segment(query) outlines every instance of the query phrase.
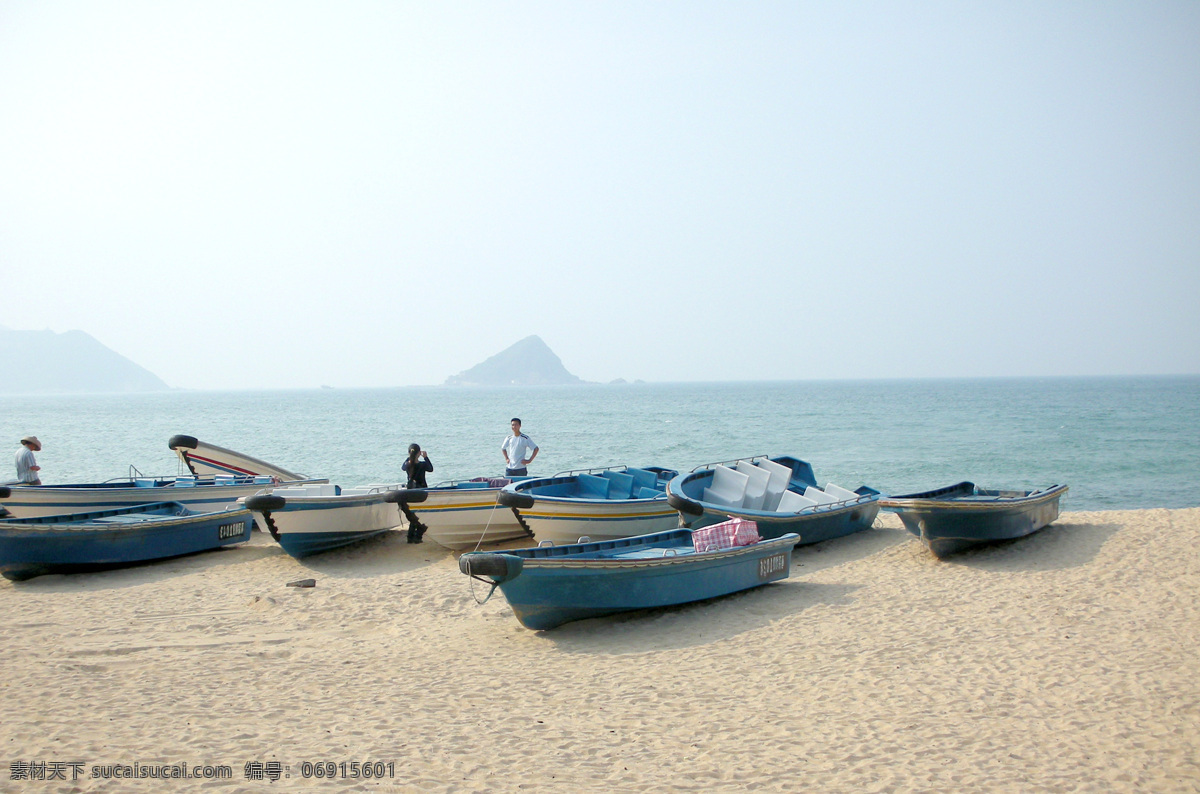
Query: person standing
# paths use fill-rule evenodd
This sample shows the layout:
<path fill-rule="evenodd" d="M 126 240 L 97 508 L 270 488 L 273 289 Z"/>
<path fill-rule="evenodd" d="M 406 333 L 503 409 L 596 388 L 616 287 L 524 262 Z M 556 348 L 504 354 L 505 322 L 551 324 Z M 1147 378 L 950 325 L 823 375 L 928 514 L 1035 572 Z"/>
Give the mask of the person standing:
<path fill-rule="evenodd" d="M 418 444 L 412 442 L 408 449 L 408 457 L 401 469 L 408 474 L 407 488 L 427 488 L 426 473 L 433 471 L 433 465 L 426 452 L 422 450 Z"/>
<path fill-rule="evenodd" d="M 512 433 L 505 437 L 501 447 L 506 463 L 505 476 L 509 478 L 527 476 L 527 465 L 533 462 L 539 451 L 538 445 L 528 436 L 521 432 L 522 424 L 520 418 L 513 418 L 510 423 Z"/>
<path fill-rule="evenodd" d="M 24 485 L 41 485 L 40 474 L 40 468 L 37 464 L 33 453 L 42 449 L 40 442 L 36 436 L 28 436 L 20 440 L 22 447 L 16 453 L 15 460 L 17 475 L 17 483 Z"/>

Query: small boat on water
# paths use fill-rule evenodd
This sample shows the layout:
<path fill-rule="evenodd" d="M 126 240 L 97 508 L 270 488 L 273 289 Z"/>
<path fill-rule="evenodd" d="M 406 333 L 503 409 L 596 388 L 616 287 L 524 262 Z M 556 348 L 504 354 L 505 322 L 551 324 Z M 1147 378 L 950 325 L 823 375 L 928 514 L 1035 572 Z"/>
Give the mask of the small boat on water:
<path fill-rule="evenodd" d="M 992 490 L 980 488 L 970 482 L 961 482 L 950 486 L 923 492 L 881 497 L 879 503 L 883 509 L 897 513 L 906 529 L 925 543 L 935 556 L 942 558 L 976 546 L 1019 538 L 1033 533 L 1052 523 L 1059 515 L 1059 501 L 1068 491 L 1067 485 L 1055 485 L 1035 490 Z"/>
<path fill-rule="evenodd" d="M 760 540 L 748 545 L 697 551 L 690 530 L 676 529 L 671 531 L 615 540 L 556 546 L 551 544 L 499 552 L 470 552 L 459 557 L 460 572 L 501 589 L 518 620 L 529 629 L 550 629 L 567 622 L 647 608 L 677 605 L 734 593 L 788 577 L 796 537 L 789 534 L 773 540 Z"/>
<path fill-rule="evenodd" d="M 499 492 L 498 503 L 510 509 L 538 542 L 548 540 L 557 544 L 574 543 L 584 536 L 595 542 L 667 531 L 679 527 L 678 512 L 667 502 L 666 483 L 679 472 L 656 466 L 637 468 L 622 466 L 611 468 L 562 473 L 551 477 L 528 479 L 511 483 Z"/>
<path fill-rule="evenodd" d="M 531 533 L 512 509 L 498 504 L 497 499 L 501 489 L 515 481 L 510 479 L 481 477 L 471 480 L 445 482 L 423 489 L 407 489 L 396 492 L 395 498 L 419 537 L 423 534 L 440 545 L 454 550 L 473 549 L 481 545 L 532 537 Z"/>
<path fill-rule="evenodd" d="M 667 486 L 668 501 L 679 512 L 683 526 L 698 528 L 731 518 L 740 518 L 756 522 L 760 536 L 771 539 L 789 533 L 798 534 L 798 544 L 808 545 L 871 528 L 879 510 L 879 491 L 864 485 L 852 491 L 829 482 L 823 488 L 818 486 L 812 467 L 805 461 L 789 456 L 774 457 L 757 456 L 706 465 L 672 479 Z"/>
<path fill-rule="evenodd" d="M 253 519 L 248 510 L 237 508 L 213 512 L 195 512 L 178 502 L 159 502 L 77 514 L 0 519 L 0 574 L 11 580 L 20 581 L 44 574 L 77 572 L 107 569 L 194 553 L 249 540 Z"/>
<path fill-rule="evenodd" d="M 262 518 L 260 523 L 290 556 L 299 558 L 341 547 L 388 531 L 406 522 L 405 515 L 396 505 L 396 494 L 401 485 L 371 485 L 349 488 L 328 484 L 273 488 L 270 493 L 253 494 L 245 499 L 245 507 Z"/>
<path fill-rule="evenodd" d="M 247 476 L 264 475 L 273 477 L 281 481 L 300 481 L 308 479 L 305 475 L 291 471 L 251 456 L 222 447 L 200 441 L 193 436 L 178 434 L 171 437 L 168 442 L 168 447 L 175 452 L 179 459 L 193 475 L 199 477 L 221 475 Z"/>

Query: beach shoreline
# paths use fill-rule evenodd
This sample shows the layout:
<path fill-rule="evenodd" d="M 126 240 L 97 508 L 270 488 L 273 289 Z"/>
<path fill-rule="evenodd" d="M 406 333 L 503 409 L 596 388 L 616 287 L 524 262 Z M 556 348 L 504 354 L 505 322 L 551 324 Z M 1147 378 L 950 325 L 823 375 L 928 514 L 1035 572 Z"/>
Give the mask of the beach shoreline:
<path fill-rule="evenodd" d="M 687 791 L 1200 791 L 1200 508 L 1066 513 L 1036 535 L 938 561 L 888 513 L 870 531 L 796 550 L 790 579 L 713 601 L 574 623 L 543 633 L 521 628 L 498 591 L 481 606 L 487 587 L 458 573 L 457 554 L 429 542 L 407 545 L 402 531 L 303 560 L 291 559 L 261 532 L 244 546 L 120 570 L 0 583 L 0 624 L 10 641 L 0 666 L 6 713 L 0 728 L 9 768 L 1 771 L 5 791 L 509 791 L 526 790 Z M 228 767 L 228 779 L 110 779 L 121 772 L 191 773 Z M 286 586 L 303 577 L 317 580 L 312 589 Z"/>

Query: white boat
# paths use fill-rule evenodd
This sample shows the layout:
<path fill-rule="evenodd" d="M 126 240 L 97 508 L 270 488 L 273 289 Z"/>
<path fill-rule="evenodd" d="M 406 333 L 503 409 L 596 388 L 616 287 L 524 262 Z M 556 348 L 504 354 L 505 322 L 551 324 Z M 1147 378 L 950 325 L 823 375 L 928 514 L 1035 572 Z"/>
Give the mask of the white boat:
<path fill-rule="evenodd" d="M 276 487 L 328 483 L 320 479 L 280 482 L 269 475 L 247 476 L 220 475 L 204 478 L 187 475 L 176 477 L 140 477 L 120 479 L 99 483 L 26 486 L 20 485 L 0 486 L 0 504 L 16 518 L 93 512 L 155 502 L 178 502 L 193 512 L 218 512 L 237 505 L 238 501 L 254 494 Z"/>
<path fill-rule="evenodd" d="M 268 475 L 281 480 L 295 481 L 307 479 L 305 475 L 293 472 L 251 456 L 222 447 L 202 442 L 192 436 L 179 434 L 170 437 L 168 447 L 173 450 L 187 469 L 195 476 L 233 475 L 238 476 Z"/>
<path fill-rule="evenodd" d="M 418 532 L 441 545 L 454 550 L 473 549 L 481 545 L 532 537 L 531 533 L 512 509 L 499 505 L 497 499 L 502 487 L 513 481 L 505 478 L 481 478 L 468 481 L 453 481 L 432 486 L 426 489 L 414 489 L 398 491 L 395 497 Z"/>
<path fill-rule="evenodd" d="M 244 506 L 260 517 L 259 522 L 290 556 L 299 558 L 341 547 L 388 531 L 406 522 L 403 510 L 396 505 L 395 494 L 402 486 L 396 484 L 363 486 L 343 489 L 335 485 L 326 484 L 281 488 L 248 497 Z"/>
<path fill-rule="evenodd" d="M 598 542 L 669 531 L 679 526 L 678 512 L 668 503 L 665 486 L 678 471 L 653 466 L 640 468 L 623 466 L 580 472 L 568 472 L 550 477 L 529 479 L 512 483 L 501 491 L 498 502 L 510 508 L 531 532 L 538 542 L 550 541 L 557 545 L 578 543 L 583 536 Z"/>

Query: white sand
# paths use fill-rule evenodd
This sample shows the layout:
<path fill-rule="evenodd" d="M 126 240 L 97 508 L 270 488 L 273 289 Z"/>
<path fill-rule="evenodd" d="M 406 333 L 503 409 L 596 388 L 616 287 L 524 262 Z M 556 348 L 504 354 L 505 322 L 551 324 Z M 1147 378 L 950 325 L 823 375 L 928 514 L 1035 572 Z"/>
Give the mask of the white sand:
<path fill-rule="evenodd" d="M 579 791 L 1200 791 L 1200 509 L 1065 514 L 1050 528 L 1024 540 L 938 562 L 889 515 L 872 531 L 797 551 L 791 580 L 702 604 L 575 623 L 542 634 L 521 628 L 499 594 L 480 608 L 451 553 L 431 543 L 407 545 L 402 532 L 300 562 L 259 534 L 246 546 L 127 570 L 0 583 L 2 791 Z M 88 778 L 94 765 L 135 764 L 230 765 L 230 781 L 107 781 Z M 390 762 L 395 778 L 383 780 L 301 779 L 303 762 Z M 14 781 L 12 763 L 81 762 L 75 783 Z M 279 762 L 291 777 L 276 783 L 247 780 L 246 762 Z M 302 576 L 318 580 L 313 590 L 284 587 Z"/>

